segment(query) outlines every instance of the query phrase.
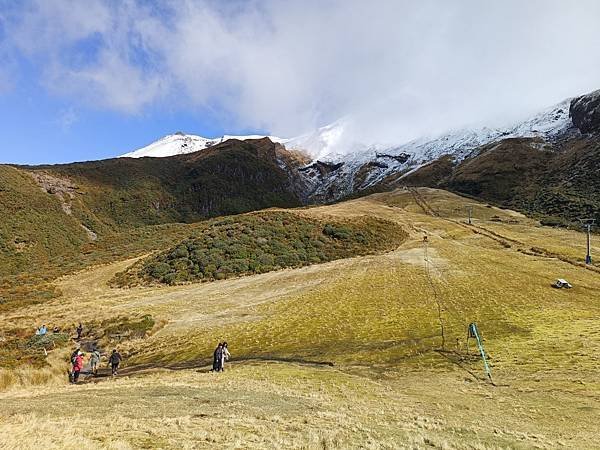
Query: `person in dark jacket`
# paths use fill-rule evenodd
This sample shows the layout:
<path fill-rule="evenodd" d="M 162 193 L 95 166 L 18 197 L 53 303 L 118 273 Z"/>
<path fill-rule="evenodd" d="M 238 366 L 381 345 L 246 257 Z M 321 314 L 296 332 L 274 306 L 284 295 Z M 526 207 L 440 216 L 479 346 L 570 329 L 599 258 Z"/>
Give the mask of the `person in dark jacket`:
<path fill-rule="evenodd" d="M 213 366 L 212 371 L 214 372 L 218 372 L 221 370 L 222 354 L 222 343 L 219 343 L 213 354 Z"/>
<path fill-rule="evenodd" d="M 76 329 L 77 335 L 76 339 L 78 340 L 82 338 L 81 337 L 83 331 L 83 327 L 81 323 L 80 322 Z"/>
<path fill-rule="evenodd" d="M 119 352 L 115 349 L 114 349 L 111 354 L 108 361 L 111 367 L 112 375 L 115 376 L 117 375 L 118 368 L 121 361 L 122 361 L 122 357 Z"/>

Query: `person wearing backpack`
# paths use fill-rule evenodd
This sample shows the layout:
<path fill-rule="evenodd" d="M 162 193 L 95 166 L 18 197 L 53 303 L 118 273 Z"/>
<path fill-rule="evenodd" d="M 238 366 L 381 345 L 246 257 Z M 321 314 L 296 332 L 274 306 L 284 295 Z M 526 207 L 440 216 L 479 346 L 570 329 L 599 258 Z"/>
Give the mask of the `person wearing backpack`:
<path fill-rule="evenodd" d="M 74 378 L 73 367 L 76 362 L 76 357 L 78 353 L 81 349 L 77 348 L 71 353 L 69 361 L 70 363 L 70 369 L 66 372 L 68 372 L 69 380 L 70 383 L 73 383 L 73 376 Z"/>
<path fill-rule="evenodd" d="M 115 376 L 117 375 L 118 368 L 121 361 L 122 361 L 122 357 L 119 352 L 115 349 L 114 349 L 111 354 L 109 358 L 109 364 L 111 367 L 112 375 Z"/>
<path fill-rule="evenodd" d="M 83 353 L 79 350 L 78 349 L 76 354 L 72 359 L 72 363 L 73 383 L 77 383 L 79 378 L 80 373 L 83 368 Z"/>
<path fill-rule="evenodd" d="M 90 368 L 93 375 L 96 376 L 101 356 L 99 351 L 97 350 L 99 349 L 95 349 L 91 352 L 90 357 Z"/>

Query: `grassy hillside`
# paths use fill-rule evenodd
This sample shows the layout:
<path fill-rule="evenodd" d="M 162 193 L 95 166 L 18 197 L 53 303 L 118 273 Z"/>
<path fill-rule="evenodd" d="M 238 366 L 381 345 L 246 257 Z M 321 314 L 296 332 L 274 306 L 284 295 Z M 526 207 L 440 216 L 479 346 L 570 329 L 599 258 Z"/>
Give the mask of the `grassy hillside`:
<path fill-rule="evenodd" d="M 164 248 L 182 239 L 193 229 L 195 225 L 173 224 L 141 227 L 116 233 L 107 231 L 93 239 L 76 216 L 67 212 L 60 198 L 43 190 L 28 172 L 9 166 L 0 165 L 0 312 L 25 303 L 37 303 L 60 295 L 51 282 L 56 278 L 90 265 L 112 261 L 116 258 L 129 257 Z"/>
<path fill-rule="evenodd" d="M 278 152 L 286 152 L 283 148 L 267 139 L 246 141 L 231 140 L 197 153 L 164 158 L 117 159 L 62 165 L 29 167 L 25 169 L 71 183 L 76 194 L 66 199 L 76 217 L 90 229 L 99 234 L 108 231 L 120 230 L 143 225 L 177 222 L 193 222 L 211 217 L 251 211 L 273 206 L 287 207 L 299 205 L 299 201 L 284 170 L 278 166 Z"/>
<path fill-rule="evenodd" d="M 54 289 L 45 282 L 54 278 L 47 270 L 53 263 L 54 259 L 60 255 L 74 255 L 82 245 L 89 241 L 87 234 L 76 219 L 65 214 L 58 199 L 44 192 L 29 174 L 9 166 L 0 165 L 0 308 L 15 299 L 25 300 L 32 294 L 40 299 L 49 298 L 55 295 Z"/>
<path fill-rule="evenodd" d="M 49 282 L 59 276 L 92 264 L 161 249 L 186 237 L 186 226 L 178 223 L 199 221 L 214 216 L 250 211 L 272 206 L 294 206 L 300 204 L 287 175 L 278 165 L 278 158 L 290 158 L 283 148 L 266 139 L 251 141 L 229 141 L 198 153 L 169 158 L 119 159 L 51 166 L 22 167 L 0 166 L 0 309 L 11 308 L 18 302 L 37 302 L 59 295 Z"/>
<path fill-rule="evenodd" d="M 262 273 L 282 268 L 297 267 L 381 251 L 390 250 L 399 245 L 406 237 L 406 232 L 394 223 L 368 217 L 343 221 L 331 221 L 317 220 L 292 213 L 280 211 L 267 211 L 211 221 L 195 234 L 165 252 L 142 261 L 118 276 L 115 282 L 119 285 L 132 285 L 145 282 L 158 282 L 170 284 L 189 282 L 210 281 L 244 275 Z"/>
<path fill-rule="evenodd" d="M 0 165 L 0 256 L 2 260 L 3 274 L 12 276 L 24 271 L 33 265 L 48 262 L 52 256 L 62 252 L 72 252 L 88 240 L 86 232 L 81 228 L 78 221 L 64 212 L 58 200 L 54 197 L 45 193 L 29 174 L 11 167 Z"/>
<path fill-rule="evenodd" d="M 454 166 L 445 157 L 422 168 L 402 179 L 400 183 L 408 185 L 440 187 L 486 200 L 502 206 L 519 210 L 543 219 L 545 223 L 559 225 L 579 225 L 578 218 L 594 218 L 600 223 L 600 140 L 590 137 L 551 144 L 543 143 L 535 139 L 509 139 L 480 148 L 475 155 Z"/>
<path fill-rule="evenodd" d="M 133 261 L 119 261 L 68 276 L 56 282 L 64 297 L 41 305 L 23 307 L 0 316 L 0 326 L 30 327 L 41 320 L 64 327 L 76 316 L 86 324 L 122 323 L 122 317 L 139 324 L 149 315 L 155 322 L 153 333 L 118 344 L 126 360 L 118 378 L 107 381 L 104 377 L 76 386 L 65 386 L 64 373 L 69 349 L 49 352 L 49 368 L 0 372 L 0 384 L 10 387 L 1 393 L 0 432 L 9 447 L 34 445 L 43 436 L 47 445 L 68 448 L 83 445 L 98 448 L 212 448 L 216 447 L 305 448 L 594 448 L 600 431 L 595 420 L 600 390 L 597 374 L 600 280 L 597 267 L 581 267 L 585 240 L 582 232 L 544 227 L 520 214 L 433 189 L 399 190 L 339 204 L 292 211 L 305 219 L 324 221 L 354 221 L 366 215 L 398 224 L 410 234 L 394 251 L 332 261 L 322 264 L 203 283 L 142 286 L 125 289 L 110 288 L 107 283 L 114 275 L 130 266 Z M 467 348 L 466 328 L 473 321 L 479 325 L 491 366 L 494 385 L 487 380 L 472 340 Z M 228 340 L 233 357 L 223 374 L 207 373 L 215 343 Z M 553 289 L 550 284 L 558 277 L 565 277 L 575 286 L 570 290 Z M 465 223 L 465 206 L 473 205 L 474 224 Z M 202 228 L 189 234 L 202 236 Z M 600 252 L 596 240 L 592 251 Z"/>

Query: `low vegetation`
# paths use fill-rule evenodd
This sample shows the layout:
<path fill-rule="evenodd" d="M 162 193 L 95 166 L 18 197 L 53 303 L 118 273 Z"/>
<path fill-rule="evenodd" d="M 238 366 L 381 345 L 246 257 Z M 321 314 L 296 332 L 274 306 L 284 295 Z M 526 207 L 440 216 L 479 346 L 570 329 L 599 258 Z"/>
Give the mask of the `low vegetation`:
<path fill-rule="evenodd" d="M 114 281 L 116 285 L 125 286 L 156 282 L 168 284 L 219 280 L 244 275 L 263 273 L 283 268 L 300 267 L 355 256 L 390 250 L 398 246 L 408 236 L 399 225 L 384 220 L 367 217 L 350 220 L 323 221 L 289 212 L 268 211 L 259 213 L 231 217 L 212 221 L 195 235 L 188 238 L 172 248 L 142 261 L 116 277 Z"/>
<path fill-rule="evenodd" d="M 70 342 L 70 338 L 68 334 L 60 333 L 48 333 L 42 336 L 33 334 L 33 330 L 23 329 L 10 329 L 0 335 L 0 368 L 13 368 L 21 366 L 27 366 L 35 368 L 40 368 L 47 365 L 46 356 L 47 351 L 64 347 Z"/>
<path fill-rule="evenodd" d="M 143 255 L 153 251 L 165 249 L 189 235 L 191 231 L 204 225 L 200 224 L 170 224 L 141 227 L 101 237 L 94 241 L 85 241 L 70 246 L 61 232 L 50 235 L 43 235 L 44 226 L 40 225 L 41 234 L 30 238 L 31 250 L 27 249 L 16 255 L 9 245 L 0 249 L 0 312 L 4 312 L 28 305 L 40 304 L 60 296 L 60 291 L 53 282 L 56 278 L 90 266 Z M 0 228 L 5 227 L 7 222 L 0 222 Z M 55 241 L 63 246 L 55 247 Z M 46 222 L 51 222 L 51 216 Z M 24 263 L 18 262 L 22 258 Z"/>

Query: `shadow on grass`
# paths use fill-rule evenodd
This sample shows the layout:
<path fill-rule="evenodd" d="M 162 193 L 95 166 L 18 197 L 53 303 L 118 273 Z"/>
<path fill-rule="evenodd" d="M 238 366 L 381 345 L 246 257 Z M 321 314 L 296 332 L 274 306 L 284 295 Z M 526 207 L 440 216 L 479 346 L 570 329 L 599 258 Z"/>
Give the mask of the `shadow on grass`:
<path fill-rule="evenodd" d="M 458 353 L 455 351 L 443 350 L 439 349 L 434 351 L 452 363 L 460 368 L 472 376 L 476 380 L 482 382 L 487 382 L 489 381 L 492 386 L 497 387 L 509 387 L 509 384 L 497 384 L 492 380 L 485 377 L 478 376 L 462 362 L 466 361 L 470 363 L 480 360 L 478 355 L 465 355 Z"/>
<path fill-rule="evenodd" d="M 139 375 L 156 370 L 162 370 L 175 371 L 196 369 L 196 373 L 210 373 L 212 369 L 212 360 L 206 359 L 198 361 L 192 361 L 175 364 L 162 365 L 157 363 L 153 363 L 141 364 L 120 368 L 116 377 L 126 377 Z M 290 363 L 311 366 L 322 366 L 333 367 L 335 362 L 327 361 L 322 361 L 308 360 L 300 358 L 291 358 L 271 356 L 258 356 L 256 357 L 242 357 L 228 363 L 232 365 L 254 362 L 267 362 Z M 113 378 L 110 368 L 100 368 L 96 375 L 84 372 L 81 373 L 86 377 L 79 382 L 98 382 Z"/>

